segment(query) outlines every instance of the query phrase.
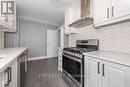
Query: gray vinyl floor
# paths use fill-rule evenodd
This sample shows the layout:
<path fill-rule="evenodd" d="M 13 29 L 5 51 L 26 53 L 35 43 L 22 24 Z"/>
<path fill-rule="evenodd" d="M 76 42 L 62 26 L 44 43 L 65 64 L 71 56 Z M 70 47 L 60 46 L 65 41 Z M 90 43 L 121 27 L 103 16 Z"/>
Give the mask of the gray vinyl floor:
<path fill-rule="evenodd" d="M 25 87 L 69 87 L 60 76 L 60 75 L 57 68 L 57 58 L 50 58 L 52 59 L 47 59 L 36 61 L 32 61 L 28 63 L 28 72 L 26 74 Z"/>

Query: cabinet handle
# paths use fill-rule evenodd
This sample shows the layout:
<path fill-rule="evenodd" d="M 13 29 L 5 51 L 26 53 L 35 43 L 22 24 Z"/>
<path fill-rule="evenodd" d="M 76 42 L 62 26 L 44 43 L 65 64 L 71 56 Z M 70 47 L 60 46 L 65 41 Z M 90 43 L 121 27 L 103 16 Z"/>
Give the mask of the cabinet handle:
<path fill-rule="evenodd" d="M 109 8 L 107 8 L 107 16 L 109 19 Z"/>
<path fill-rule="evenodd" d="M 114 17 L 114 6 L 112 6 L 112 17 Z"/>
<path fill-rule="evenodd" d="M 102 67 L 103 75 L 104 77 L 105 75 L 105 65 L 104 63 Z"/>
<path fill-rule="evenodd" d="M 5 87 L 9 86 L 9 70 L 7 68 L 5 71 L 5 75 L 7 72 L 7 83 L 3 86 Z"/>
<path fill-rule="evenodd" d="M 100 74 L 100 62 L 98 62 L 98 74 Z"/>
<path fill-rule="evenodd" d="M 8 21 L 8 17 L 6 13 L 5 15 L 5 21 L 7 24 Z"/>
<path fill-rule="evenodd" d="M 11 67 L 8 68 L 9 76 L 9 84 L 11 82 L 12 78 L 12 71 Z"/>

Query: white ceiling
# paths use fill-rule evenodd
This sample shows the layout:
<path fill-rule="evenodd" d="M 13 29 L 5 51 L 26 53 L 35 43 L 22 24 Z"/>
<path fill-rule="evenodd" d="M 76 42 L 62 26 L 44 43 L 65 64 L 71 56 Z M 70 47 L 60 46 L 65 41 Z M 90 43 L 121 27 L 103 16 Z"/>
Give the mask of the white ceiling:
<path fill-rule="evenodd" d="M 56 26 L 58 26 L 58 24 L 59 24 L 62 19 L 63 21 L 64 15 L 64 9 L 71 4 L 74 0 L 15 0 L 17 1 L 18 13 L 18 17 L 24 19 L 35 21 L 36 21 L 49 24 Z"/>

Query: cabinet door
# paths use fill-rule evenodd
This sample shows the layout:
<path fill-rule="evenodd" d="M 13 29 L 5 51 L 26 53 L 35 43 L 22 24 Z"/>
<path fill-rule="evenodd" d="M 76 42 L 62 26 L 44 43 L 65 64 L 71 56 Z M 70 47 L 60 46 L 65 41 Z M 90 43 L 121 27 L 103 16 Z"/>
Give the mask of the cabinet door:
<path fill-rule="evenodd" d="M 11 68 L 11 80 L 8 87 L 17 87 L 17 61 L 15 62 L 10 66 Z"/>
<path fill-rule="evenodd" d="M 111 7 L 112 11 L 112 17 L 114 18 L 123 17 L 129 15 L 130 15 L 130 0 L 112 0 L 112 9 Z"/>
<path fill-rule="evenodd" d="M 14 2 L 14 14 L 10 15 L 8 15 L 8 24 L 10 27 L 10 32 L 16 32 L 16 1 L 14 0 L 9 0 Z"/>
<path fill-rule="evenodd" d="M 102 63 L 101 60 L 100 60 L 86 56 L 85 59 L 85 68 L 86 66 L 85 71 L 85 87 L 101 87 L 102 85 L 101 86 L 102 82 L 102 77 L 100 73 L 101 73 L 101 67 Z"/>
<path fill-rule="evenodd" d="M 5 3 L 9 0 L 1 0 L 1 22 L 2 22 L 7 25 L 8 25 L 8 20 L 7 7 L 7 3 Z"/>
<path fill-rule="evenodd" d="M 77 13 L 78 7 L 77 9 L 75 8 L 71 5 L 70 7 L 65 10 L 65 34 L 73 34 L 77 33 L 77 29 L 69 27 L 69 25 L 78 19 L 79 19 L 79 15 L 78 17 L 79 14 Z M 75 7 L 76 7 L 76 6 L 75 5 Z"/>
<path fill-rule="evenodd" d="M 75 0 L 72 4 L 70 12 L 70 18 L 69 21 L 70 19 L 70 24 L 71 24 L 75 22 L 81 18 L 81 0 Z"/>
<path fill-rule="evenodd" d="M 0 72 L 0 87 L 4 87 L 5 83 L 5 72 L 3 71 L 4 72 Z"/>
<path fill-rule="evenodd" d="M 1 11 L 2 13 L 0 14 L 0 22 L 2 22 L 2 24 L 4 24 L 3 26 L 7 27 L 5 28 L 5 29 L 3 29 L 3 31 L 8 31 L 8 32 L 16 32 L 16 1 L 15 0 L 1 0 L 2 2 L 0 2 L 0 4 L 4 2 L 4 4 L 2 4 L 2 6 L 0 7 L 2 11 Z M 14 6 L 14 14 L 8 14 L 8 13 L 11 13 L 11 10 L 9 9 L 9 6 L 11 6 L 11 5 Z M 13 1 L 14 2 L 14 4 L 11 4 L 11 3 L 9 4 L 9 2 L 8 1 Z M 8 10 L 8 13 L 7 13 L 7 10 Z M 8 8 L 7 8 L 8 5 Z M 8 3 L 7 2 L 8 2 Z M 7 28 L 7 29 L 6 28 Z"/>
<path fill-rule="evenodd" d="M 110 0 L 94 0 L 94 9 L 93 7 L 94 11 L 94 24 L 98 24 L 106 21 L 110 19 Z"/>
<path fill-rule="evenodd" d="M 104 65 L 105 63 L 104 69 L 104 73 L 105 73 L 103 77 L 103 87 L 130 87 L 130 74 L 129 76 L 130 72 L 130 68 L 125 66 L 112 63 L 108 62 L 103 62 Z"/>
<path fill-rule="evenodd" d="M 69 33 L 69 29 L 70 29 L 68 25 L 69 25 L 70 14 L 68 13 L 70 13 L 70 9 L 68 7 L 65 11 L 65 34 L 68 34 Z"/>

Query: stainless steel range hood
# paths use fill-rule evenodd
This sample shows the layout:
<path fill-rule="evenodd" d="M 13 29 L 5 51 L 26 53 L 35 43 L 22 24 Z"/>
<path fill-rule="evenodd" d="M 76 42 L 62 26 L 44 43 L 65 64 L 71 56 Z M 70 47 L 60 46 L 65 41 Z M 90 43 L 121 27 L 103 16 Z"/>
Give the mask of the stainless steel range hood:
<path fill-rule="evenodd" d="M 92 11 L 92 0 L 81 0 L 81 10 L 80 15 L 81 13 L 81 18 L 69 25 L 69 27 L 80 28 L 93 24 Z"/>
<path fill-rule="evenodd" d="M 89 18 L 82 18 L 73 23 L 69 25 L 69 27 L 80 28 L 93 24 L 93 18 L 87 17 Z"/>

